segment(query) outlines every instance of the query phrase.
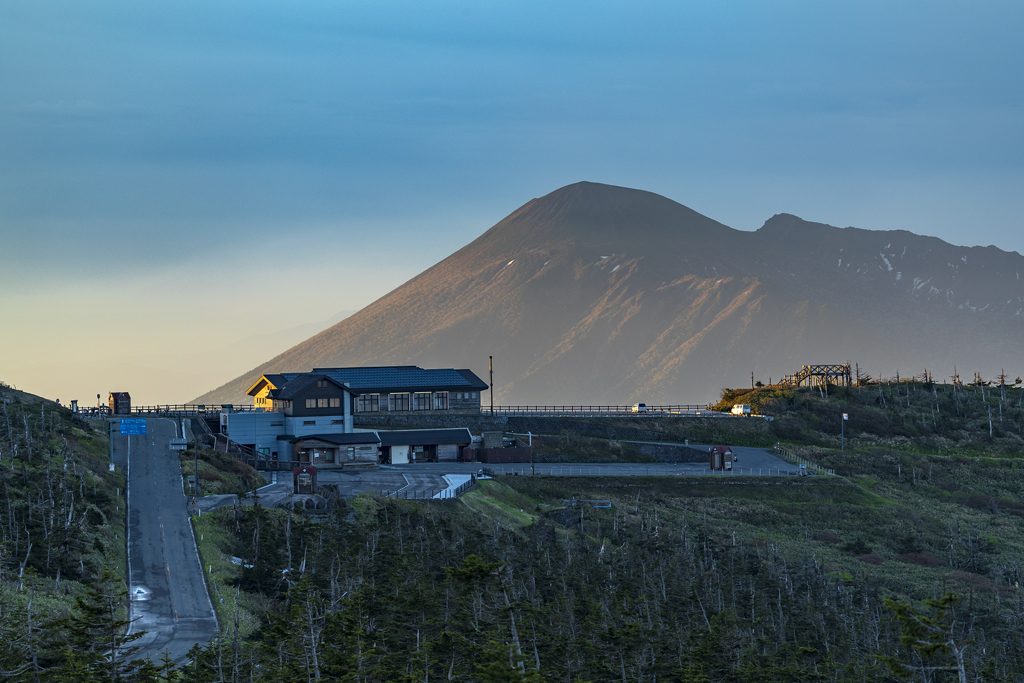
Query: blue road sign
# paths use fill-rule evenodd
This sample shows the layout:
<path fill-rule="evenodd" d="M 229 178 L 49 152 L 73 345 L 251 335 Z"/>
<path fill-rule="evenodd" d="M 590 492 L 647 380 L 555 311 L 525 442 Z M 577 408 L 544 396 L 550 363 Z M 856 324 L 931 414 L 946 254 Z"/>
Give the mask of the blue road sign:
<path fill-rule="evenodd" d="M 120 435 L 146 435 L 146 418 L 120 418 Z"/>

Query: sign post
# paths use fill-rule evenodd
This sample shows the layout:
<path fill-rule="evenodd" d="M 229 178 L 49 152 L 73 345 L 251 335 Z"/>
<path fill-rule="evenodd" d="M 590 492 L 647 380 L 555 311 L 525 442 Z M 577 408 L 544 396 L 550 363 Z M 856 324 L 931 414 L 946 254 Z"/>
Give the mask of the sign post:
<path fill-rule="evenodd" d="M 138 435 L 146 435 L 147 431 L 146 418 L 120 418 L 120 434 L 125 436 Z"/>
<path fill-rule="evenodd" d="M 845 451 L 845 423 L 848 419 L 848 414 L 844 412 L 842 416 L 841 439 L 841 451 Z"/>

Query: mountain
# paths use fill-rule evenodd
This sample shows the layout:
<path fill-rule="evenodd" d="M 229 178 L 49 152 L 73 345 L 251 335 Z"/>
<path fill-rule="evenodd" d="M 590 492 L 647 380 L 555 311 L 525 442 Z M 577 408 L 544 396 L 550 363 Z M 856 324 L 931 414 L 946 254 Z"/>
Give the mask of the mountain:
<path fill-rule="evenodd" d="M 200 398 L 199 402 L 242 402 L 245 390 L 262 372 L 305 371 L 313 367 L 401 364 L 471 368 L 486 377 L 487 355 L 494 355 L 496 404 L 561 404 L 698 403 L 716 399 L 721 387 L 747 385 L 752 371 L 761 382 L 798 370 L 803 364 L 853 362 L 872 375 L 919 374 L 927 367 L 938 377 L 978 370 L 990 377 L 1004 367 L 1012 371 L 1023 350 L 1024 256 L 992 247 L 960 247 L 905 231 L 873 231 L 812 223 L 788 214 L 775 215 L 754 233 L 734 230 L 660 195 L 583 181 L 526 203 L 476 240 L 352 316 Z"/>

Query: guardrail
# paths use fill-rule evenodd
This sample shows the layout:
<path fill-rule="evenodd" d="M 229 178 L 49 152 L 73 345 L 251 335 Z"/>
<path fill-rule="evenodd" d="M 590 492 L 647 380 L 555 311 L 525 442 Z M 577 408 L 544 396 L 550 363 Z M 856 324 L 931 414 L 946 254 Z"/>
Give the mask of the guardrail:
<path fill-rule="evenodd" d="M 254 469 L 261 471 L 291 471 L 295 468 L 311 464 L 293 460 L 277 460 L 262 458 L 256 458 L 246 455 L 238 458 L 243 462 Z"/>
<path fill-rule="evenodd" d="M 222 404 L 164 404 L 149 406 L 132 406 L 132 414 L 144 415 L 175 416 L 195 416 L 218 415 L 224 410 L 229 410 L 233 412 L 257 412 L 257 408 L 253 405 L 243 404 L 236 405 Z"/>
<path fill-rule="evenodd" d="M 830 476 L 836 476 L 835 469 L 826 468 L 794 454 L 777 444 L 770 452 L 779 456 L 794 464 L 803 465 L 810 469 L 814 469 L 817 473 Z"/>
<path fill-rule="evenodd" d="M 384 497 L 407 499 L 453 499 L 459 497 L 466 491 L 472 488 L 476 485 L 476 475 L 470 475 L 470 479 L 456 487 L 452 487 L 410 490 L 405 487 L 403 489 L 393 490 L 382 489 L 375 492 Z"/>
<path fill-rule="evenodd" d="M 739 417 L 711 411 L 709 405 L 682 404 L 678 405 L 649 406 L 635 410 L 633 406 L 613 406 L 553 405 L 497 406 L 493 407 L 482 405 L 479 412 L 483 415 L 528 416 L 623 416 L 644 417 L 673 416 L 680 415 L 717 417 L 722 416 Z"/>

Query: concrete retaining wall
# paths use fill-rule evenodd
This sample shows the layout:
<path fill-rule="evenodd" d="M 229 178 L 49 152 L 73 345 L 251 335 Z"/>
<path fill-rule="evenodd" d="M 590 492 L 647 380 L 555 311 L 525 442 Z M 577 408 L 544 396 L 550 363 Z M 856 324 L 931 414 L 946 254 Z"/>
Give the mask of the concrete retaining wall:
<path fill-rule="evenodd" d="M 365 414 L 355 416 L 355 426 L 359 428 L 398 429 L 413 429 L 466 427 L 475 435 L 488 431 L 557 435 L 566 432 L 582 436 L 614 440 L 657 441 L 665 440 L 682 441 L 688 439 L 698 442 L 729 441 L 734 438 L 770 438 L 770 424 L 761 418 L 639 417 L 580 418 L 558 417 L 528 417 L 454 414 L 439 412 L 395 415 Z"/>

